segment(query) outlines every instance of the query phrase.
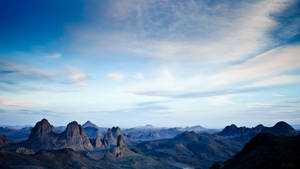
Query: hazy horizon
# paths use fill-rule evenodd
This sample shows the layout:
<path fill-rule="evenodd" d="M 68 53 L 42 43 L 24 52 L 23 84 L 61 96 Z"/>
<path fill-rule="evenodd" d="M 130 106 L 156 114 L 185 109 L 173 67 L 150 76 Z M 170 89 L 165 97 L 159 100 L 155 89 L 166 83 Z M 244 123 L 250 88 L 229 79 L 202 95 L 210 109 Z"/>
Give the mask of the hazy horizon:
<path fill-rule="evenodd" d="M 205 0 L 201 1 L 191 0 L 120 0 L 112 1 L 76 0 L 72 1 L 48 0 L 44 1 L 28 0 L 26 1 L 2 1 L 0 7 L 0 125 L 33 125 L 44 117 L 55 126 L 65 125 L 74 120 L 82 124 L 88 120 L 100 126 L 110 127 L 112 126 L 131 127 L 149 124 L 162 127 L 189 126 L 199 125 L 209 128 L 221 128 L 231 124 L 251 127 L 260 124 L 271 126 L 281 120 L 293 125 L 300 123 L 300 0 L 255 0 L 231 1 Z"/>
<path fill-rule="evenodd" d="M 133 126 L 135 125 L 129 126 L 121 126 L 117 125 L 107 126 L 101 126 L 101 124 L 97 124 L 92 121 L 89 120 L 81 123 L 75 120 L 74 120 L 65 124 L 59 125 L 54 125 L 50 120 L 49 123 L 55 127 L 65 127 L 70 123 L 74 121 L 78 122 L 78 124 L 83 125 L 87 122 L 89 121 L 94 124 L 101 128 L 101 127 L 106 128 L 119 127 L 122 129 L 124 129 L 144 127 L 151 125 L 152 127 L 159 128 L 167 128 L 180 127 L 184 128 L 187 127 L 191 127 L 200 126 L 209 129 L 221 129 L 225 128 L 225 127 L 233 124 L 237 126 L 238 127 L 246 127 L 250 128 L 255 127 L 258 125 L 263 125 L 266 127 L 271 127 L 273 126 L 280 121 L 277 122 L 273 124 L 264 124 L 260 123 L 253 126 L 246 126 L 242 124 L 240 125 L 234 123 L 230 124 L 225 125 L 227 126 L 215 127 L 205 126 L 198 124 L 198 125 L 180 126 L 156 126 L 151 124 L 139 125 Z M 0 127 L 16 128 L 19 129 L 25 127 L 34 127 L 37 122 L 41 121 L 40 120 L 35 123 L 31 124 L 23 125 L 4 125 L 0 124 Z M 300 129 L 300 124 L 288 124 L 290 125 L 295 129 Z"/>

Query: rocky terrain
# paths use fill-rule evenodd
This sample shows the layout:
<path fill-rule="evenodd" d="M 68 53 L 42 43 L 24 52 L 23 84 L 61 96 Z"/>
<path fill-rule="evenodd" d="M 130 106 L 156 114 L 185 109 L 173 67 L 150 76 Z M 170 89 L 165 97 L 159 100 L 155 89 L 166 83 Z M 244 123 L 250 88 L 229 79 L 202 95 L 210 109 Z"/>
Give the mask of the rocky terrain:
<path fill-rule="evenodd" d="M 242 148 L 242 144 L 238 142 L 227 140 L 222 140 L 221 138 L 210 135 L 201 135 L 194 132 L 185 132 L 172 139 L 169 139 L 153 141 L 144 142 L 136 146 L 145 154 L 154 157 L 157 159 L 182 167 L 195 168 L 195 167 L 204 168 L 208 168 L 216 161 L 220 159 L 227 159 L 232 156 Z"/>
<path fill-rule="evenodd" d="M 93 147 L 83 128 L 77 122 L 73 122 L 69 123 L 65 131 L 59 134 L 53 132 L 53 126 L 51 126 L 49 122 L 45 119 L 43 119 L 35 125 L 35 126 L 32 130 L 30 135 L 28 139 L 22 142 L 14 144 L 10 146 L 10 149 L 15 149 L 19 147 L 22 147 L 36 151 L 36 152 L 42 149 L 50 150 L 52 149 L 71 148 L 75 150 L 86 150 L 93 149 Z"/>
<path fill-rule="evenodd" d="M 61 168 L 70 169 L 139 169 L 143 168 L 152 169 L 179 169 L 179 168 L 163 162 L 158 161 L 150 157 L 147 157 L 129 150 L 122 139 L 122 135 L 118 139 L 118 145 L 102 159 L 95 160 L 79 152 L 74 151 L 73 149 L 67 148 L 56 150 L 41 150 L 34 154 L 30 155 L 25 155 L 21 153 L 12 152 L 0 149 L 0 168 L 11 169 L 63 169 Z"/>
<path fill-rule="evenodd" d="M 0 135 L 0 147 L 6 146 L 10 144 L 12 142 L 3 135 Z"/>

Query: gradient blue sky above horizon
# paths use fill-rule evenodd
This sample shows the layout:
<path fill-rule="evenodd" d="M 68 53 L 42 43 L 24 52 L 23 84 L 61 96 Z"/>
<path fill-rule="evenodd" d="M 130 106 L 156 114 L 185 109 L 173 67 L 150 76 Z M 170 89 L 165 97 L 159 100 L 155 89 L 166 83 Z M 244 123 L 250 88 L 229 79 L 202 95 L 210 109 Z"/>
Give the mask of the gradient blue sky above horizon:
<path fill-rule="evenodd" d="M 200 125 L 212 128 L 217 128 L 234 123 L 238 125 L 254 126 L 258 124 L 273 125 L 278 121 L 285 121 L 291 124 L 300 124 L 300 0 L 245 0 L 241 1 L 223 0 L 117 0 L 113 1 L 105 0 L 48 0 L 44 1 L 34 0 L 2 0 L 0 6 L 0 125 L 31 125 L 45 117 L 54 125 L 64 125 L 73 120 L 83 123 L 89 120 L 100 126 L 109 127 L 114 126 L 129 127 L 150 124 L 157 126 L 183 126 Z"/>

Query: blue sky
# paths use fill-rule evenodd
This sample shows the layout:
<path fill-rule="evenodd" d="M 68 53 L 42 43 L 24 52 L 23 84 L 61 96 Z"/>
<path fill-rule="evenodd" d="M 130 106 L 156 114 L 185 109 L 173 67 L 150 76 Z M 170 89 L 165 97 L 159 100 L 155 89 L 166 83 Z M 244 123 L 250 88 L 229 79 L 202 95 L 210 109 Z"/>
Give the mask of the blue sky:
<path fill-rule="evenodd" d="M 42 118 L 47 118 L 53 125 L 65 125 L 74 119 L 80 123 L 90 120 L 100 126 L 110 127 L 114 125 L 129 127 L 150 124 L 158 126 L 182 126 L 201 125 L 212 128 L 219 128 L 232 123 L 239 125 L 253 126 L 257 124 L 272 125 L 278 121 L 283 120 L 291 124 L 300 124 L 300 1 L 296 0 L 246 0 L 240 1 L 220 0 L 117 0 L 113 1 L 105 0 L 100 1 L 92 0 L 48 0 L 44 1 L 32 0 L 23 1 L 11 0 L 2 0 L 0 9 L 0 125 L 18 125 L 33 124 Z"/>

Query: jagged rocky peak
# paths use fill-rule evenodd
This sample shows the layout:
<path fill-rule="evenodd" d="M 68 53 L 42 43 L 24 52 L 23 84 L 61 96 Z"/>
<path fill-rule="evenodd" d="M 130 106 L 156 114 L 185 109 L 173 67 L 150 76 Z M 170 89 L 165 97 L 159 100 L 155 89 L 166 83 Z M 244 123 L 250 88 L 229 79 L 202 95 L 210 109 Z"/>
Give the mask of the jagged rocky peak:
<path fill-rule="evenodd" d="M 49 120 L 43 119 L 41 121 L 37 122 L 35 126 L 34 127 L 33 129 L 32 127 L 31 133 L 29 138 L 31 139 L 41 137 L 47 135 L 52 132 L 53 125 L 52 127 L 49 122 L 47 121 Z"/>
<path fill-rule="evenodd" d="M 111 127 L 113 128 L 109 128 L 107 131 L 107 132 L 104 137 L 103 142 L 106 147 L 109 147 L 111 145 L 117 145 L 117 139 L 119 135 L 122 135 L 121 129 L 118 127 Z"/>
<path fill-rule="evenodd" d="M 87 136 L 86 135 L 86 134 L 84 130 L 81 125 L 80 125 L 75 121 L 72 122 L 67 125 L 66 132 L 66 137 L 68 138 L 75 137 L 83 135 Z"/>
<path fill-rule="evenodd" d="M 112 127 L 111 131 L 114 136 L 117 137 L 122 134 L 121 131 L 121 130 L 118 126 L 116 127 Z"/>

